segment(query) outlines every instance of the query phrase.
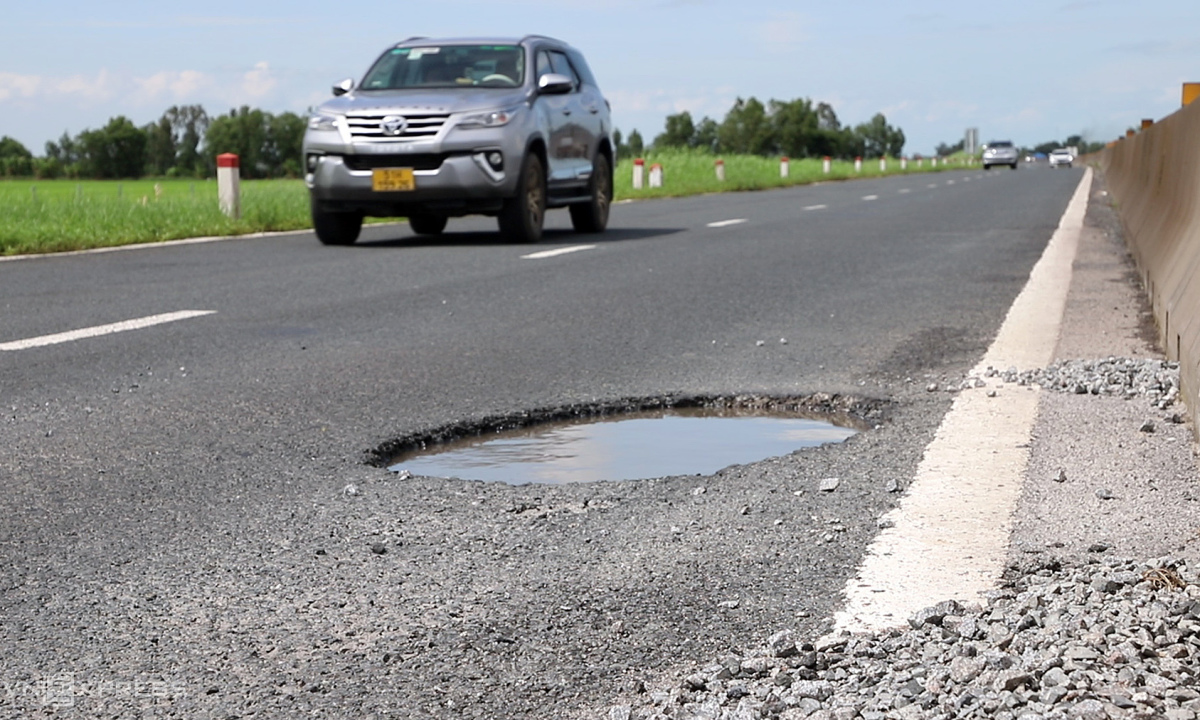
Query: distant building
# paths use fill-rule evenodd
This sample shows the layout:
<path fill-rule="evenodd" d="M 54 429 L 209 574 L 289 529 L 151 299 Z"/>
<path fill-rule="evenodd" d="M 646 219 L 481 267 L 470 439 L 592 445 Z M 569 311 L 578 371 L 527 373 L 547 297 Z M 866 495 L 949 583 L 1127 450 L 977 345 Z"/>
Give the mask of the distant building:
<path fill-rule="evenodd" d="M 964 152 L 969 155 L 975 154 L 980 151 L 979 138 L 979 132 L 978 128 L 967 128 L 964 139 Z"/>

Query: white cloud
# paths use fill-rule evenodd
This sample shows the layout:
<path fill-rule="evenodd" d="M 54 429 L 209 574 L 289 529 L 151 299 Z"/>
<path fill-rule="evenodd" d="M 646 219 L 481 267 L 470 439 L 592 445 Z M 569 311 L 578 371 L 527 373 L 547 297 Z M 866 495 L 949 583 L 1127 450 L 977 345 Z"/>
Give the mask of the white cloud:
<path fill-rule="evenodd" d="M 138 87 L 142 101 L 154 101 L 165 95 L 176 101 L 187 101 L 195 99 L 198 95 L 215 84 L 212 77 L 199 71 L 186 70 L 182 71 L 162 71 L 146 78 L 135 78 L 134 82 Z"/>
<path fill-rule="evenodd" d="M 253 70 L 246 72 L 243 76 L 241 88 L 242 95 L 251 99 L 261 98 L 271 92 L 278 83 L 272 75 L 268 63 L 264 61 L 260 61 L 255 65 Z"/>
<path fill-rule="evenodd" d="M 12 97 L 31 97 L 36 95 L 43 81 L 41 77 L 0 72 L 0 102 Z"/>

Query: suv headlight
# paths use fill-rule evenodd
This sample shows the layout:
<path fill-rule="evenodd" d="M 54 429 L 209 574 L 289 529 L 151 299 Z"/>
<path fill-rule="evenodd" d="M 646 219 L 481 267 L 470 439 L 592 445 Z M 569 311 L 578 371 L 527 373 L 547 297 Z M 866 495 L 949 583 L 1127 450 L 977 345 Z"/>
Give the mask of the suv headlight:
<path fill-rule="evenodd" d="M 324 114 L 317 114 L 310 117 L 308 123 L 308 129 L 316 131 L 338 131 L 339 116 Z"/>
<path fill-rule="evenodd" d="M 487 128 L 504 126 L 512 120 L 519 108 L 509 108 L 507 109 L 494 110 L 466 115 L 458 121 L 457 128 Z"/>

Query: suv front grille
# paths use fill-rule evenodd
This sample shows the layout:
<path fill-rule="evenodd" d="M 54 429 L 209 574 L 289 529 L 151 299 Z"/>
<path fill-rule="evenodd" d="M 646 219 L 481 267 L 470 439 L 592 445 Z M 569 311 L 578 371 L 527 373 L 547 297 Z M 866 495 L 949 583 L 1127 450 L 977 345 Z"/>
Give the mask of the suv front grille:
<path fill-rule="evenodd" d="M 378 155 L 343 155 L 343 163 L 350 169 L 356 171 L 363 171 L 381 168 L 391 168 L 404 167 L 416 170 L 436 170 L 440 168 L 446 156 L 445 154 L 406 154 L 402 155 L 388 154 Z"/>
<path fill-rule="evenodd" d="M 352 140 L 381 141 L 430 139 L 438 134 L 449 118 L 449 113 L 411 112 L 394 112 L 369 111 L 348 113 L 346 117 Z M 397 135 L 386 135 L 383 128 L 383 120 L 390 117 L 402 117 L 405 122 L 403 130 Z"/>

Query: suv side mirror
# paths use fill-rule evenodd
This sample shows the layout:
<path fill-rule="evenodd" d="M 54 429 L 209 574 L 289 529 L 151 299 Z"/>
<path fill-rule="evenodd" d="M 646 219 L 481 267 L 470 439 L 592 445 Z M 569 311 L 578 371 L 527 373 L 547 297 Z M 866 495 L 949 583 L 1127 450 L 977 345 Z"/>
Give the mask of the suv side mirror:
<path fill-rule="evenodd" d="M 570 93 L 574 88 L 574 84 L 571 78 L 560 74 L 550 73 L 540 77 L 538 81 L 538 90 L 540 94 L 553 95 Z"/>
<path fill-rule="evenodd" d="M 332 88 L 332 94 L 335 96 L 341 96 L 351 91 L 354 87 L 354 80 L 350 78 L 347 78 L 336 84 Z"/>

